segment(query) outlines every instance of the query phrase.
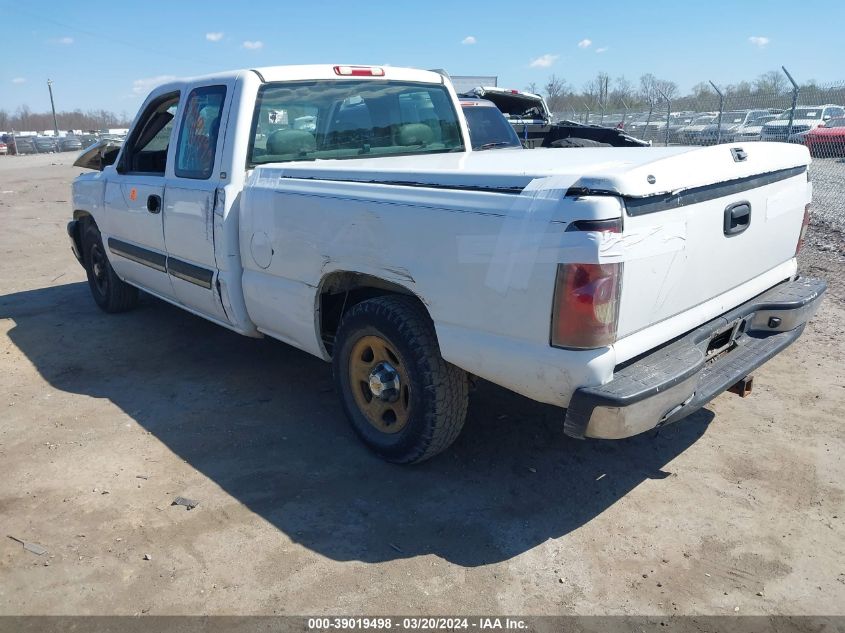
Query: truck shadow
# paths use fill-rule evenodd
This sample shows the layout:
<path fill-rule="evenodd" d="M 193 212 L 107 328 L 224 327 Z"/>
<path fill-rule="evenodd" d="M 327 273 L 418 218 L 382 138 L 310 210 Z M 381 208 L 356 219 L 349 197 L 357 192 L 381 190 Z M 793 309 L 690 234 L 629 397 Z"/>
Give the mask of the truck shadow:
<path fill-rule="evenodd" d="M 381 462 L 360 444 L 348 425 L 332 390 L 330 366 L 282 343 L 244 338 L 164 303 L 146 297 L 137 311 L 121 315 L 105 315 L 96 309 L 83 282 L 0 296 L 0 317 L 15 321 L 8 337 L 55 389 L 110 400 L 197 470 L 298 543 L 330 559 L 374 562 L 431 554 L 463 566 L 479 566 L 512 558 L 551 538 L 558 538 L 589 522 L 644 480 L 670 476 L 663 468 L 704 433 L 713 415 L 705 410 L 659 433 L 617 442 L 573 441 L 562 435 L 562 412 L 485 383 L 474 393 L 465 431 L 451 450 L 424 464 L 405 468 Z"/>

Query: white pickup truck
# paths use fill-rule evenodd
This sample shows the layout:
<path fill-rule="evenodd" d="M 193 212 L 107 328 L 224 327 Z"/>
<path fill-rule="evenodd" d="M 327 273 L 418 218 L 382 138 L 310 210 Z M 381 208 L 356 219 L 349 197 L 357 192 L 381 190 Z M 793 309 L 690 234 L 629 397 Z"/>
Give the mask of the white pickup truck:
<path fill-rule="evenodd" d="M 150 93 L 121 148 L 107 146 L 86 151 L 76 164 L 97 169 L 79 176 L 73 184 L 73 220 L 67 225 L 74 253 L 85 268 L 94 300 L 107 313 L 134 307 L 139 289 L 247 336 L 270 336 L 332 362 L 338 395 L 357 434 L 376 452 L 392 462 L 421 462 L 450 446 L 463 425 L 471 382 L 480 377 L 538 401 L 566 408 L 562 431 L 576 438 L 623 438 L 679 420 L 732 386 L 746 387 L 748 374 L 797 339 L 820 302 L 826 283 L 797 275 L 796 257 L 807 223 L 811 189 L 806 148 L 783 144 L 722 145 L 704 148 L 617 148 L 472 151 L 464 117 L 448 78 L 438 73 L 403 68 L 317 65 L 261 68 L 166 83 Z"/>

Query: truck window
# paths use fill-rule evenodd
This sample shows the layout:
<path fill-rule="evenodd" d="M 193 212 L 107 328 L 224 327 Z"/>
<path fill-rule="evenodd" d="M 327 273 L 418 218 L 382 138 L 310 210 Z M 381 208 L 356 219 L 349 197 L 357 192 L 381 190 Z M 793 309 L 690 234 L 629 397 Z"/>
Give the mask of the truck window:
<path fill-rule="evenodd" d="M 120 173 L 140 173 L 164 176 L 170 137 L 179 102 L 180 93 L 176 92 L 161 97 L 148 106 L 128 140 L 117 168 Z"/>
<path fill-rule="evenodd" d="M 196 179 L 208 179 L 213 171 L 222 110 L 226 94 L 226 86 L 205 86 L 193 90 L 187 100 L 177 146 L 175 173 L 177 177 Z"/>
<path fill-rule="evenodd" d="M 498 109 L 494 107 L 469 105 L 463 108 L 467 123 L 473 149 L 479 150 L 491 147 L 522 147 L 520 140 L 512 126 Z"/>
<path fill-rule="evenodd" d="M 252 140 L 248 156 L 248 167 L 264 163 L 322 159 L 338 159 L 460 151 L 464 149 L 456 112 L 448 92 L 443 85 L 377 80 L 335 80 L 327 81 L 271 83 L 260 88 L 253 121 Z"/>

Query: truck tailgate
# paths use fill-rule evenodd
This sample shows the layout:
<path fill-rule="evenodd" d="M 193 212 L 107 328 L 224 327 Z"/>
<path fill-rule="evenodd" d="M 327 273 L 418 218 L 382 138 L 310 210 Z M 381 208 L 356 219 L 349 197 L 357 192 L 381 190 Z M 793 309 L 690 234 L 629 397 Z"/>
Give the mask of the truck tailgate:
<path fill-rule="evenodd" d="M 805 152 L 789 153 L 798 160 L 768 162 L 766 171 L 656 196 L 625 198 L 626 210 L 621 238 L 624 263 L 618 332 L 621 338 L 704 303 L 766 273 L 794 257 L 806 206 L 810 202 L 811 188 L 807 175 Z M 699 168 L 707 172 L 708 166 L 704 159 Z M 719 146 L 727 152 L 728 146 Z"/>

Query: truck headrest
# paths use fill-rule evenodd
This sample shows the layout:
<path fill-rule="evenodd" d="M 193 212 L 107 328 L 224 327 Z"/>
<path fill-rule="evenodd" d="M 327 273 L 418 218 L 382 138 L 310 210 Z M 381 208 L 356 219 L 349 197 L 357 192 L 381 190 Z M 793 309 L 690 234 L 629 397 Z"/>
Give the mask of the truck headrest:
<path fill-rule="evenodd" d="M 268 154 L 299 154 L 305 152 L 316 150 L 316 143 L 314 135 L 305 130 L 285 129 L 274 131 L 269 137 L 266 145 Z"/>
<path fill-rule="evenodd" d="M 399 144 L 403 146 L 424 145 L 431 143 L 434 136 L 432 129 L 427 125 L 420 123 L 413 123 L 400 126 L 398 133 L 398 138 Z"/>

